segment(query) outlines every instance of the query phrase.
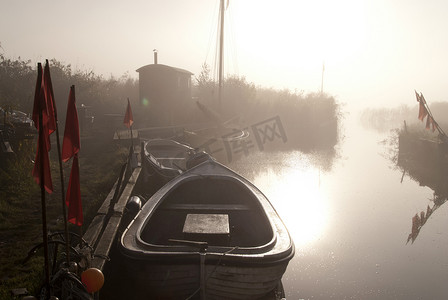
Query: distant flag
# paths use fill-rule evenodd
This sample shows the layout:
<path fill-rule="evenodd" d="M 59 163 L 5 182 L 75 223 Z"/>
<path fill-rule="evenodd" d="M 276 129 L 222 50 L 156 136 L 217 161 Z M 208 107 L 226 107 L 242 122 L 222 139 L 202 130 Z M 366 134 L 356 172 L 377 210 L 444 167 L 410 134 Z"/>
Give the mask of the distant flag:
<path fill-rule="evenodd" d="M 418 228 L 419 230 L 420 224 L 420 218 L 418 214 L 416 214 L 412 219 L 412 232 L 417 232 Z"/>
<path fill-rule="evenodd" d="M 428 206 L 430 205 L 427 206 L 427 210 L 426 215 L 428 219 L 429 217 L 432 213 L 432 209 Z"/>
<path fill-rule="evenodd" d="M 422 93 L 420 93 L 420 102 L 424 102 L 422 103 L 426 104 L 426 101 Z"/>
<path fill-rule="evenodd" d="M 40 185 L 43 180 L 44 188 L 48 193 L 52 193 L 53 189 L 51 177 L 50 163 L 48 155 L 50 144 L 47 127 L 48 121 L 48 112 L 43 89 L 42 82 L 42 67 L 40 63 L 38 65 L 38 76 L 36 84 L 33 111 L 33 118 L 36 128 L 38 128 L 39 132 L 36 155 L 35 162 L 32 172 L 32 174 L 35 180 Z M 43 124 L 40 129 L 39 123 Z"/>
<path fill-rule="evenodd" d="M 124 124 L 127 128 L 131 128 L 131 127 L 133 123 L 133 117 L 130 102 L 128 97 L 128 102 L 125 116 L 124 120 Z"/>
<path fill-rule="evenodd" d="M 423 226 L 426 222 L 425 212 L 423 211 L 421 211 L 420 214 L 420 223 L 421 225 L 419 226 Z"/>
<path fill-rule="evenodd" d="M 429 130 L 430 128 L 431 122 L 431 118 L 432 120 L 431 116 L 428 116 L 426 123 L 426 129 Z"/>
<path fill-rule="evenodd" d="M 80 180 L 79 167 L 78 154 L 75 154 L 73 159 L 71 172 L 68 187 L 65 201 L 68 208 L 68 222 L 80 226 L 83 224 L 83 217 L 81 196 L 80 189 Z"/>
<path fill-rule="evenodd" d="M 424 104 L 424 101 L 420 100 L 419 105 L 419 112 L 418 119 L 421 121 L 425 120 L 424 119 L 428 114 L 428 112 Z"/>
<path fill-rule="evenodd" d="M 420 102 L 420 96 L 417 92 L 416 90 L 415 93 L 417 102 Z"/>
<path fill-rule="evenodd" d="M 438 126 L 435 120 L 433 119 L 435 118 L 431 118 L 432 132 L 435 132 L 435 130 Z"/>
<path fill-rule="evenodd" d="M 435 130 L 435 126 L 436 127 L 434 119 L 430 116 L 428 116 L 426 123 L 426 128 L 427 130 L 431 129 L 432 126 L 432 132 L 436 131 Z"/>
<path fill-rule="evenodd" d="M 72 84 L 70 90 L 68 102 L 66 119 L 63 142 L 62 151 L 62 161 L 66 162 L 76 154 L 79 152 L 80 146 L 80 138 L 78 116 L 76 107 L 75 92 L 75 88 Z"/>
<path fill-rule="evenodd" d="M 427 120 L 426 121 L 426 129 L 431 129 L 433 133 L 437 128 L 437 130 L 439 134 L 439 138 L 445 140 L 447 139 L 447 136 L 442 129 L 435 120 L 430 110 L 422 93 L 418 94 L 415 90 L 416 99 L 417 97 L 417 102 L 419 102 L 419 110 L 418 119 L 422 121 L 423 122 L 425 117 L 428 116 Z"/>
<path fill-rule="evenodd" d="M 408 243 L 410 239 L 411 241 L 412 239 L 412 243 L 414 242 L 418 235 L 421 227 L 421 222 L 420 218 L 417 213 L 412 219 L 412 228 L 411 233 L 408 238 Z"/>

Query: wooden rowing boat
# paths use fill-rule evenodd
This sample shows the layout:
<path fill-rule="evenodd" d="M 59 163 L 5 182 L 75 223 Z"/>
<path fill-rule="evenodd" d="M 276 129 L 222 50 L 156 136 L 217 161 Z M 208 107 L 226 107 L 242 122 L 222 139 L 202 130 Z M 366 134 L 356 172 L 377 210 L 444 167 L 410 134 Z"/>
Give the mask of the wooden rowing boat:
<path fill-rule="evenodd" d="M 193 148 L 189 146 L 170 139 L 151 139 L 143 143 L 142 162 L 142 171 L 143 181 L 151 187 L 151 191 L 147 191 L 151 195 L 162 186 L 183 172 L 187 168 L 186 161 L 196 152 Z"/>
<path fill-rule="evenodd" d="M 189 169 L 166 184 L 149 199 L 122 235 L 119 248 L 122 256 L 122 278 L 126 278 L 127 294 L 131 291 L 137 298 L 166 299 L 201 299 L 259 299 L 272 292 L 278 285 L 294 252 L 294 245 L 286 228 L 275 210 L 263 193 L 247 180 L 213 159 L 208 159 Z"/>

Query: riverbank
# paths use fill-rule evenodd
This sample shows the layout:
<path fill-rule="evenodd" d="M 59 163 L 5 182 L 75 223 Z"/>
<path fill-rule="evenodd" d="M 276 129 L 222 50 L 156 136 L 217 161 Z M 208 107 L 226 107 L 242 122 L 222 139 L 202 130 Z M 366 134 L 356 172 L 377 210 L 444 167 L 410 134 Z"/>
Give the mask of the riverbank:
<path fill-rule="evenodd" d="M 35 294 L 41 283 L 42 278 L 43 262 L 40 254 L 25 264 L 21 264 L 31 248 L 42 241 L 41 203 L 39 186 L 34 182 L 31 173 L 33 166 L 32 160 L 36 145 L 35 140 L 23 143 L 16 153 L 14 158 L 10 160 L 0 170 L 0 231 L 0 299 L 8 299 L 13 288 L 26 288 L 31 294 Z M 111 137 L 92 130 L 89 134 L 81 137 L 80 165 L 81 195 L 83 204 L 84 220 L 83 230 L 86 230 L 88 225 L 118 176 L 120 167 L 124 163 L 128 150 L 124 145 L 113 141 Z M 50 232 L 63 230 L 63 223 L 61 203 L 61 186 L 57 162 L 56 143 L 52 141 L 53 148 L 50 153 L 54 193 L 47 196 L 47 216 L 48 228 Z M 71 162 L 64 164 L 65 188 L 67 187 L 71 166 Z M 70 225 L 69 230 L 78 233 L 80 228 Z"/>

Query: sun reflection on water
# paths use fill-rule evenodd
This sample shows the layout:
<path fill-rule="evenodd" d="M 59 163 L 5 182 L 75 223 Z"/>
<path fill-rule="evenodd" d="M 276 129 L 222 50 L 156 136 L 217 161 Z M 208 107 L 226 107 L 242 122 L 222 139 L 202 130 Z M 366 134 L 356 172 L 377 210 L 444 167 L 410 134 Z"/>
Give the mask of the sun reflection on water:
<path fill-rule="evenodd" d="M 324 191 L 320 186 L 320 171 L 309 164 L 303 156 L 288 155 L 279 168 L 275 170 L 271 168 L 260 172 L 254 179 L 254 183 L 259 186 L 270 200 L 286 225 L 293 239 L 296 246 L 308 246 L 321 237 L 325 231 L 328 221 L 328 215 L 327 196 Z"/>

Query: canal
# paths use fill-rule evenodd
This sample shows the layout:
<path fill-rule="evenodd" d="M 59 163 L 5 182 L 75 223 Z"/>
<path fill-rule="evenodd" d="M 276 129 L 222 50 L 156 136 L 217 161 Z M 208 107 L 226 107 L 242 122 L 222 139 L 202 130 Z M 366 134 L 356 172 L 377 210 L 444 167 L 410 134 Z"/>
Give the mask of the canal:
<path fill-rule="evenodd" d="M 355 116 L 348 116 L 344 122 L 343 136 L 335 155 L 330 156 L 320 153 L 305 154 L 298 151 L 275 151 L 250 154 L 230 163 L 230 167 L 253 182 L 266 194 L 287 226 L 296 246 L 296 253 L 283 278 L 283 284 L 288 299 L 448 299 L 448 204 L 442 205 L 427 220 L 413 243 L 407 241 L 412 228 L 412 217 L 434 206 L 434 191 L 418 182 L 405 173 L 386 155 L 389 147 L 380 141 L 390 138 L 390 133 L 381 133 L 361 127 Z M 285 133 L 289 135 L 294 133 L 290 130 Z"/>

